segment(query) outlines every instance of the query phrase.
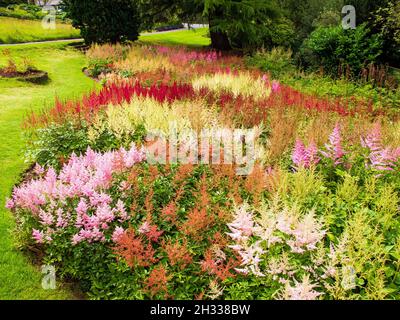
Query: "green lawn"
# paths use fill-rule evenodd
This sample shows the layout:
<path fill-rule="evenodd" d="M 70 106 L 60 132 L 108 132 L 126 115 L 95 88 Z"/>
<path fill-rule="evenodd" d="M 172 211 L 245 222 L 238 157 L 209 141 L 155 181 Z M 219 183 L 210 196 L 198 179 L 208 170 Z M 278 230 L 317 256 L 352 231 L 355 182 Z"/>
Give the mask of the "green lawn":
<path fill-rule="evenodd" d="M 152 34 L 148 34 L 140 36 L 139 40 L 143 43 L 149 43 L 165 45 L 181 45 L 193 47 L 198 47 L 207 46 L 211 44 L 210 38 L 208 36 L 208 28 L 200 28 L 202 29 L 187 30 L 183 30 L 171 32 L 160 33 Z"/>
<path fill-rule="evenodd" d="M 26 20 L 4 17 L 0 17 L 0 43 L 18 43 L 49 40 L 63 39 L 80 38 L 80 31 L 75 29 L 70 25 L 57 22 L 55 30 L 47 30 L 43 28 L 41 20 Z"/>
<path fill-rule="evenodd" d="M 39 68 L 48 71 L 51 79 L 50 83 L 46 85 L 34 85 L 7 79 L 0 79 L 0 191 L 0 299 L 64 299 L 73 297 L 68 289 L 52 290 L 41 290 L 41 275 L 37 267 L 32 265 L 23 254 L 16 249 L 12 236 L 12 230 L 14 226 L 14 221 L 10 213 L 4 208 L 5 200 L 22 171 L 26 168 L 23 158 L 24 143 L 20 126 L 25 114 L 31 110 L 38 110 L 53 103 L 56 95 L 62 97 L 77 97 L 94 87 L 94 82 L 82 74 L 81 70 L 85 63 L 85 59 L 82 54 L 63 44 L 48 44 L 42 45 L 37 44 L 33 45 L 23 45 L 10 48 L 12 55 L 18 57 L 29 56 Z"/>

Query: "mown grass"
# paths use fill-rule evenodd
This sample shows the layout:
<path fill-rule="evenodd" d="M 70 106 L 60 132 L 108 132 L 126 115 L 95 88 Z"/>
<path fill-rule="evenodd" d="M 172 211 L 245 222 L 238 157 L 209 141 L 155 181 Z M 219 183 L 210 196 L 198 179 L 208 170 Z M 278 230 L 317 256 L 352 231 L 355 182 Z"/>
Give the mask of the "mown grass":
<path fill-rule="evenodd" d="M 208 28 L 201 28 L 199 29 L 187 30 L 183 30 L 171 32 L 160 33 L 150 34 L 146 34 L 139 37 L 139 41 L 143 43 L 149 43 L 163 45 L 182 45 L 190 47 L 199 47 L 208 46 L 212 43 L 208 35 Z"/>
<path fill-rule="evenodd" d="M 56 29 L 52 30 L 51 29 L 47 30 L 43 28 L 41 20 L 26 20 L 4 17 L 0 17 L 0 43 L 7 44 L 19 43 L 50 40 L 65 39 L 79 38 L 80 34 L 79 30 L 73 28 L 71 25 L 58 22 L 56 24 Z"/>
<path fill-rule="evenodd" d="M 80 52 L 76 51 L 64 44 L 47 44 L 23 45 L 16 47 L 9 47 L 11 55 L 19 59 L 28 55 L 37 67 L 48 72 L 51 80 L 47 85 L 35 85 L 8 79 L 0 79 L 0 212 L 0 299 L 68 299 L 73 298 L 71 291 L 63 287 L 56 290 L 42 290 L 41 285 L 42 276 L 38 267 L 30 263 L 25 255 L 18 250 L 12 233 L 15 223 L 11 213 L 4 208 L 6 198 L 10 193 L 13 186 L 18 180 L 20 175 L 28 165 L 24 161 L 23 153 L 24 142 L 21 130 L 21 123 L 25 115 L 31 110 L 37 111 L 46 106 L 52 105 L 56 96 L 63 98 L 77 97 L 94 87 L 93 81 L 83 75 L 81 71 L 85 64 L 85 57 Z M 0 58 L 0 64 L 4 62 L 4 58 Z"/>

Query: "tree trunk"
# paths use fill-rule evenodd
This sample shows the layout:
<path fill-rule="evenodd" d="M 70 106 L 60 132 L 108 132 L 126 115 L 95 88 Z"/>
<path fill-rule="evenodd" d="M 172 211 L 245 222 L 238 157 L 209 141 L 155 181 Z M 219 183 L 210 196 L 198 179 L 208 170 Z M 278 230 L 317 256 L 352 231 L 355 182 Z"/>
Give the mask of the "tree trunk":
<path fill-rule="evenodd" d="M 232 48 L 227 35 L 225 34 L 227 33 L 220 32 L 216 32 L 210 31 L 210 32 L 212 47 L 217 50 L 224 51 L 228 51 L 232 49 Z"/>
<path fill-rule="evenodd" d="M 213 18 L 212 14 L 209 14 L 208 18 L 209 22 L 209 26 L 211 41 L 212 48 L 213 48 L 220 51 L 228 51 L 232 49 L 229 39 L 226 33 L 225 32 L 217 31 L 213 31 L 213 26 L 214 26 L 213 22 Z M 214 16 L 218 14 L 221 15 L 223 14 L 223 11 L 216 13 L 215 11 L 213 14 Z"/>

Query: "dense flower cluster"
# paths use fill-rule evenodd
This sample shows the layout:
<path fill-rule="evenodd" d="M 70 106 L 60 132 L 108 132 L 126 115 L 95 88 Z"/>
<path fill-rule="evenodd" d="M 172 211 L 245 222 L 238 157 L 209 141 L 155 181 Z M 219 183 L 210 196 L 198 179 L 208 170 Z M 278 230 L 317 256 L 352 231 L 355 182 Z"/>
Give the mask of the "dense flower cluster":
<path fill-rule="evenodd" d="M 15 210 L 28 210 L 37 217 L 41 230 L 33 229 L 32 234 L 37 243 L 52 242 L 52 235 L 70 226 L 74 226 L 77 230 L 71 239 L 73 246 L 82 241 L 105 241 L 104 232 L 110 228 L 110 224 L 115 221 L 124 222 L 130 217 L 121 199 L 113 203 L 113 200 L 107 192 L 112 186 L 113 173 L 129 170 L 134 164 L 144 160 L 144 152 L 133 147 L 129 150 L 121 149 L 117 151 L 103 154 L 97 153 L 89 149 L 85 155 L 78 156 L 72 155 L 68 163 L 64 165 L 60 173 L 56 173 L 54 169 L 50 168 L 37 179 L 26 183 L 14 189 L 12 199 L 8 200 L 8 208 Z M 73 211 L 65 210 L 63 203 L 74 201 L 77 204 Z M 112 238 L 117 238 L 122 231 L 118 228 Z"/>

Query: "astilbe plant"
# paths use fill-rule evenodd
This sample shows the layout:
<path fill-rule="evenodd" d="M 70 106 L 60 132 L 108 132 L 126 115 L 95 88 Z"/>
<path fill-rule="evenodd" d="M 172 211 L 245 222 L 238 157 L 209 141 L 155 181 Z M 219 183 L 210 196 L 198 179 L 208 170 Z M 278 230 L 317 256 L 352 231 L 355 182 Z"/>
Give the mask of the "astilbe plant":
<path fill-rule="evenodd" d="M 369 162 L 367 165 L 374 170 L 379 171 L 392 171 L 396 167 L 396 163 L 400 160 L 400 154 L 399 149 L 393 149 L 389 147 L 385 147 L 383 144 L 382 137 L 381 127 L 379 123 L 376 123 L 373 127 L 366 135 L 366 136 L 361 138 L 361 143 L 363 147 L 368 149 L 370 153 L 369 156 Z"/>
<path fill-rule="evenodd" d="M 115 152 L 97 153 L 89 149 L 85 154 L 80 156 L 72 155 L 70 160 L 63 167 L 59 174 L 51 167 L 37 179 L 25 183 L 14 189 L 12 197 L 8 202 L 8 207 L 15 211 L 30 211 L 37 221 L 37 228 L 33 229 L 33 235 L 37 243 L 51 242 L 53 236 L 59 233 L 63 233 L 66 228 L 73 228 L 75 231 L 70 242 L 75 245 L 83 241 L 106 241 L 105 236 L 114 221 L 124 222 L 128 219 L 129 215 L 122 201 L 118 199 L 113 199 L 106 191 L 113 186 L 113 174 L 128 171 L 133 165 L 144 160 L 144 152 L 133 147 L 129 150 L 121 149 Z M 76 207 L 72 206 L 76 202 Z"/>

